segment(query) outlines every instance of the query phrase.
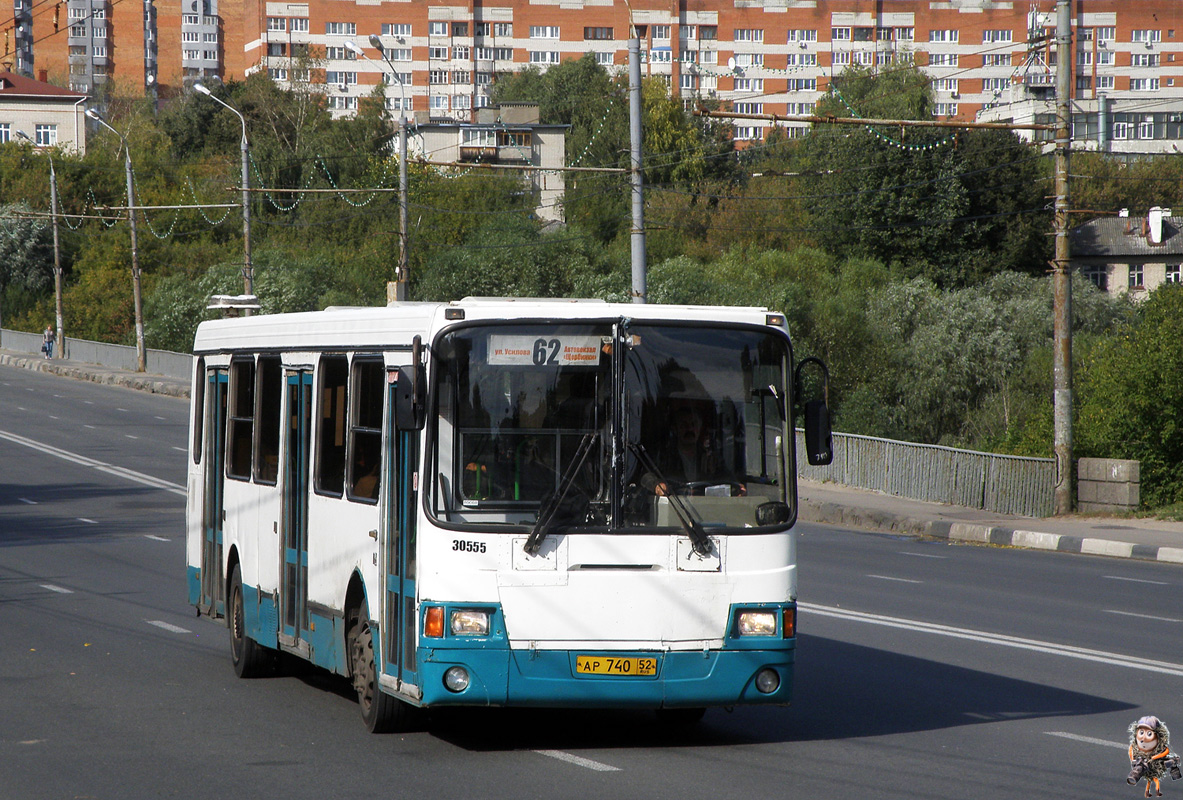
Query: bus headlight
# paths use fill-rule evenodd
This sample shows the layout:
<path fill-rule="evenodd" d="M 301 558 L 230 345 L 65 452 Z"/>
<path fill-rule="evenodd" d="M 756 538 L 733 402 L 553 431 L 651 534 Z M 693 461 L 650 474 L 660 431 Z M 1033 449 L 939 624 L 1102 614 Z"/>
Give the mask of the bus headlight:
<path fill-rule="evenodd" d="M 450 628 L 452 635 L 462 635 L 487 636 L 489 632 L 489 611 L 483 610 L 460 609 L 451 611 Z"/>
<path fill-rule="evenodd" d="M 737 628 L 740 636 L 769 636 L 777 634 L 777 614 L 773 611 L 756 611 L 741 611 L 737 618 Z"/>
<path fill-rule="evenodd" d="M 469 687 L 470 679 L 469 674 L 465 668 L 458 666 L 453 666 L 446 670 L 443 677 L 443 682 L 446 689 L 451 692 L 456 693 L 462 692 Z"/>

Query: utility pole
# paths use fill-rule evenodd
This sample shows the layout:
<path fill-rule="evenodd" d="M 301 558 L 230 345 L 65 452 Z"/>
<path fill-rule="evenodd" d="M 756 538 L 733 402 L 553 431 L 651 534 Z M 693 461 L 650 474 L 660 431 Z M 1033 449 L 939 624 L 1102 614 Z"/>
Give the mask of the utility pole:
<path fill-rule="evenodd" d="M 1054 303 L 1053 371 L 1054 375 L 1054 451 L 1056 462 L 1056 483 L 1054 493 L 1054 513 L 1063 514 L 1072 511 L 1073 431 L 1072 314 L 1071 273 L 1068 231 L 1069 225 L 1069 162 L 1071 139 L 1071 117 L 1070 94 L 1072 73 L 1070 0 L 1057 0 L 1057 31 L 1055 166 L 1055 195 L 1054 218 L 1055 244 L 1053 279 Z"/>
<path fill-rule="evenodd" d="M 630 163 L 630 173 L 632 205 L 631 258 L 632 282 L 632 302 L 644 304 L 647 300 L 647 272 L 644 222 L 642 156 L 642 103 L 640 57 L 640 42 L 633 28 L 628 44 L 629 64 Z"/>
<path fill-rule="evenodd" d="M 57 357 L 63 359 L 67 357 L 63 318 L 62 291 L 62 269 L 60 257 L 60 249 L 58 219 L 58 196 L 56 182 L 56 176 L 52 156 L 49 156 L 50 170 L 51 209 L 54 255 L 55 307 L 55 320 L 57 332 Z"/>

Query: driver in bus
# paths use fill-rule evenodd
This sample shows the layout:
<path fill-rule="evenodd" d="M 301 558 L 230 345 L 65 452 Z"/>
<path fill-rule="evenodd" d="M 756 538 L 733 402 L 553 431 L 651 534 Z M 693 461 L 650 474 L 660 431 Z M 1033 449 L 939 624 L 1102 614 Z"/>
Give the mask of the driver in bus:
<path fill-rule="evenodd" d="M 713 428 L 711 424 L 713 405 L 709 400 L 683 396 L 672 398 L 670 404 L 670 435 L 655 459 L 662 476 L 647 474 L 640 480 L 643 486 L 658 496 L 667 496 L 682 486 L 704 487 L 711 484 L 729 482 L 713 442 Z"/>

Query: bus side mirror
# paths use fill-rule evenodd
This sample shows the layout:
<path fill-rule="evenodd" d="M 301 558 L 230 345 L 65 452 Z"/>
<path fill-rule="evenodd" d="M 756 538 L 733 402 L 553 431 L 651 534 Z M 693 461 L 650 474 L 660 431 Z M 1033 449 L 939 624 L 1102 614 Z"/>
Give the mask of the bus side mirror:
<path fill-rule="evenodd" d="M 395 425 L 400 431 L 421 430 L 424 426 L 426 417 L 424 408 L 425 382 L 424 367 L 420 364 L 409 365 L 398 368 L 395 390 Z"/>
<path fill-rule="evenodd" d="M 804 433 L 807 460 L 810 466 L 822 466 L 830 464 L 833 459 L 832 434 L 828 403 L 828 370 L 823 362 L 814 356 L 801 360 L 797 367 L 795 379 L 797 397 L 802 396 L 802 369 L 808 365 L 815 365 L 822 370 L 822 398 L 815 398 L 804 403 Z"/>
<path fill-rule="evenodd" d="M 828 407 L 824 400 L 816 399 L 805 403 L 804 410 L 804 435 L 806 446 L 806 452 L 808 463 L 812 466 L 819 466 L 831 464 L 833 456 L 832 434 Z"/>

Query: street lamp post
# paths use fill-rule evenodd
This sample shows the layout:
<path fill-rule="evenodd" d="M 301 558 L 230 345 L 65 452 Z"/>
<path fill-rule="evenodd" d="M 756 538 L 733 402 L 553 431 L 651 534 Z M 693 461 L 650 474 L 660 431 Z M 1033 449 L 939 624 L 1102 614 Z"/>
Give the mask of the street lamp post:
<path fill-rule="evenodd" d="M 395 287 L 395 300 L 402 301 L 407 299 L 407 284 L 409 272 L 407 231 L 408 219 L 407 150 L 407 124 L 405 87 L 402 78 L 387 56 L 380 37 L 376 34 L 371 34 L 369 38 L 370 43 L 380 54 L 400 89 L 400 109 L 398 125 L 399 150 L 399 256 Z M 372 61 L 353 41 L 345 41 L 345 47 L 354 53 Z"/>
<path fill-rule="evenodd" d="M 58 200 L 55 168 L 51 153 L 47 149 L 46 153 L 50 167 L 50 195 L 54 258 L 54 265 L 53 269 L 55 285 L 55 319 L 58 345 L 57 352 L 57 357 L 66 358 L 66 344 L 64 332 L 62 296 L 62 273 L 58 221 Z M 34 141 L 24 132 L 19 130 L 15 132 L 17 136 L 35 145 Z"/>
<path fill-rule="evenodd" d="M 194 83 L 191 88 L 208 97 L 233 113 L 239 118 L 242 126 L 242 136 L 240 145 L 241 157 L 242 205 L 244 246 L 244 266 L 243 273 L 245 294 L 254 296 L 253 281 L 253 267 L 251 251 L 249 169 L 249 154 L 246 123 L 243 114 L 211 93 L 209 89 L 200 83 Z M 244 314 L 249 315 L 251 310 L 245 309 Z"/>
<path fill-rule="evenodd" d="M 129 145 L 123 134 L 113 127 L 94 109 L 86 109 L 86 116 L 102 125 L 119 137 L 125 152 L 125 161 L 128 219 L 130 228 L 135 329 L 137 357 L 137 371 L 146 372 L 146 354 L 144 338 L 143 310 L 141 288 L 141 274 L 138 259 L 138 250 L 133 173 Z"/>

